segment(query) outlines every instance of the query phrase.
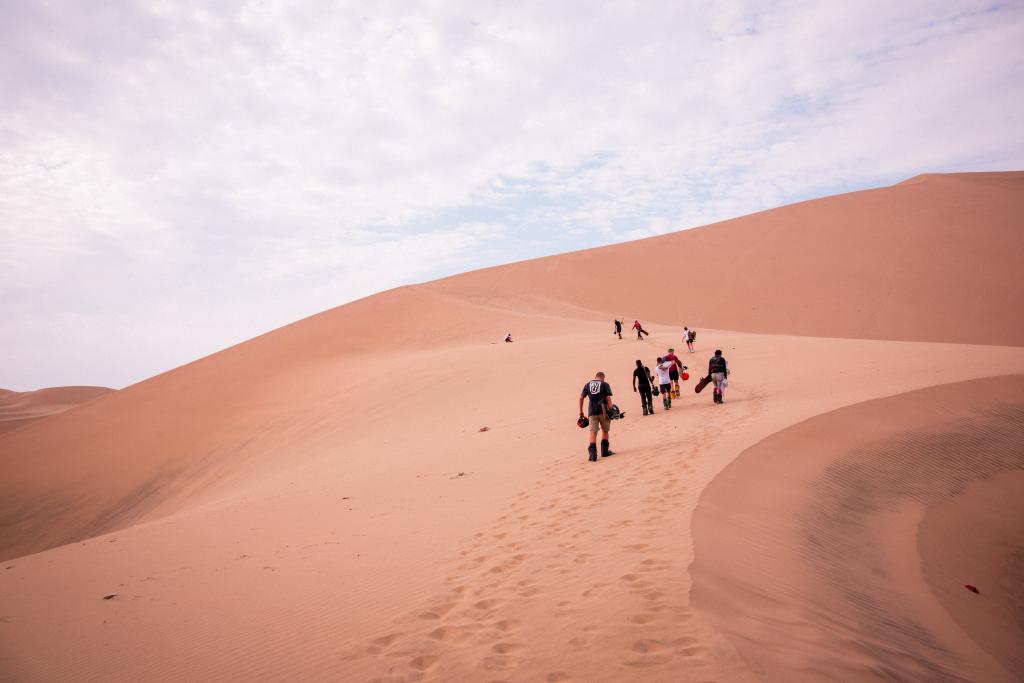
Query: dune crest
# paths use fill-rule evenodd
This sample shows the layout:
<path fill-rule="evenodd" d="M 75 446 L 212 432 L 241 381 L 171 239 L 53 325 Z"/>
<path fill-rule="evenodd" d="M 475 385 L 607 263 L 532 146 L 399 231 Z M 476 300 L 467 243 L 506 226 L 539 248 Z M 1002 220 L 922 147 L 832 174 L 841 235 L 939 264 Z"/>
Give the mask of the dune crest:
<path fill-rule="evenodd" d="M 817 200 L 682 233 L 495 268 L 392 290 L 323 312 L 78 407 L 0 435 L 0 676 L 21 680 L 239 680 L 301 678 L 335 680 L 759 680 L 768 661 L 779 679 L 820 666 L 817 647 L 837 634 L 828 614 L 816 608 L 832 599 L 828 585 L 805 596 L 778 596 L 773 585 L 739 594 L 782 622 L 800 604 L 800 648 L 781 664 L 736 644 L 734 626 L 691 604 L 692 519 L 697 506 L 728 528 L 732 498 L 714 507 L 702 491 L 728 490 L 737 455 L 801 421 L 888 395 L 930 411 L 930 394 L 904 394 L 940 384 L 1024 372 L 1019 266 L 1023 173 L 927 177 L 905 185 Z M 697 355 L 681 353 L 693 376 L 673 410 L 644 418 L 629 383 L 638 357 L 649 365 L 671 345 L 680 352 L 682 324 L 698 329 Z M 614 457 L 589 464 L 575 419 L 580 387 L 597 370 L 605 371 L 626 417 L 613 426 Z M 747 585 L 761 574 L 744 552 L 786 526 L 768 515 L 764 533 L 750 540 L 742 523 L 730 538 L 739 561 L 709 565 L 703 547 L 697 561 L 698 596 L 718 586 Z M 905 663 L 863 647 L 837 651 L 838 667 L 910 672 L 955 670 L 942 652 Z M 714 348 L 724 349 L 734 373 L 724 407 L 691 390 Z M 640 318 L 652 334 L 645 342 L 612 336 L 613 315 Z M 656 257 L 686 267 L 685 281 L 665 283 L 652 266 Z M 968 652 L 981 671 L 1000 673 L 1002 649 Z M 986 632 L 964 611 L 944 621 L 976 635 Z M 768 638 L 764 647 L 785 659 L 789 643 Z M 757 503 L 760 488 L 733 491 L 742 503 Z M 838 449 L 859 435 L 842 432 L 831 443 Z M 927 585 L 902 564 L 916 588 Z"/>
<path fill-rule="evenodd" d="M 940 386 L 847 407 L 778 432 L 742 454 L 705 491 L 694 517 L 693 600 L 732 641 L 747 661 L 771 680 L 1018 680 L 1024 627 L 1011 618 L 1016 606 L 1004 586 L 1010 579 L 1009 556 L 1024 550 L 1023 517 L 992 514 L 994 503 L 964 494 L 971 484 L 995 477 L 1013 489 L 1002 496 L 1008 511 L 1024 500 L 1024 478 L 1001 478 L 1024 469 L 1024 376 L 1014 375 Z M 951 508 L 980 523 L 949 523 Z M 963 586 L 981 582 L 984 595 L 973 595 Z"/>
<path fill-rule="evenodd" d="M 431 285 L 473 299 L 514 301 L 546 296 L 585 308 L 599 303 L 603 313 L 663 321 L 690 322 L 705 327 L 777 334 L 1024 346 L 1024 317 L 1018 303 L 1024 299 L 1024 278 L 1019 277 L 1021 255 L 1024 251 L 1024 172 L 925 175 L 894 186 L 807 201 L 707 226 L 653 238 L 495 267 L 441 280 Z M 658 263 L 669 272 L 681 271 L 679 282 L 666 282 Z"/>

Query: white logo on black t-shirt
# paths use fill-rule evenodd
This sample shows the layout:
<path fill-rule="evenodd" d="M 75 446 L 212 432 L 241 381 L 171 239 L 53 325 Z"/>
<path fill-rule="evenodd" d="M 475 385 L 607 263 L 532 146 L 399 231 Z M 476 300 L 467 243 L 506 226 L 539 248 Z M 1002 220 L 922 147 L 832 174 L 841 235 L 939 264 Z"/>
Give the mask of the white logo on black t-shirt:
<path fill-rule="evenodd" d="M 589 393 L 593 395 L 599 394 L 601 390 L 601 382 L 596 380 L 589 382 Z"/>

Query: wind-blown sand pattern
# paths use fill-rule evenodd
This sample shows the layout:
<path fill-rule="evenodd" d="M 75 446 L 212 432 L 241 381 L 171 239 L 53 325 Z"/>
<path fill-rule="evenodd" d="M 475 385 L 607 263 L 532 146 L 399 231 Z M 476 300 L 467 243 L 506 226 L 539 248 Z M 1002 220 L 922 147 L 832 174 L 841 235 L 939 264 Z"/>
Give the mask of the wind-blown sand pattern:
<path fill-rule="evenodd" d="M 942 539 L 947 517 L 979 509 L 970 476 L 958 481 L 963 497 L 939 493 L 883 520 L 896 531 L 850 537 L 852 543 L 911 539 L 888 570 L 942 626 L 930 651 L 886 635 L 902 604 L 873 600 L 852 616 L 834 613 L 833 554 L 818 554 L 812 571 L 795 560 L 804 551 L 794 513 L 845 553 L 846 530 L 861 523 L 814 507 L 822 501 L 794 488 L 757 518 L 737 513 L 747 504 L 768 504 L 759 487 L 729 485 L 751 477 L 751 453 L 834 412 L 893 405 L 935 416 L 931 387 L 1023 372 L 1024 334 L 1017 269 L 1024 237 L 1024 174 L 925 177 L 891 188 L 807 203 L 676 235 L 496 268 L 376 295 L 310 318 L 0 437 L 0 677 L 15 680 L 631 680 L 676 681 L 789 680 L 835 674 L 859 678 L 1018 675 L 1011 640 L 969 646 L 956 642 L 954 626 L 974 639 L 1014 623 L 958 603 L 963 597 L 1019 601 L 1013 585 L 989 591 L 987 583 L 1012 577 L 1020 564 L 980 572 L 981 594 L 945 592 L 946 578 L 935 566 L 962 566 L 965 558 Z M 671 412 L 642 417 L 628 383 L 634 363 L 677 346 L 683 323 L 700 330 L 691 381 Z M 579 388 L 598 368 L 606 371 L 626 418 L 614 424 L 612 458 L 587 464 L 583 432 L 573 425 Z M 995 397 L 1010 406 L 1021 395 L 1017 377 L 957 396 L 946 417 L 997 439 Z M 724 348 L 734 374 L 724 407 L 690 390 L 714 348 Z M 863 429 L 829 436 L 834 453 L 819 460 L 795 453 L 798 471 L 773 471 L 800 481 L 843 461 L 862 443 Z M 665 286 L 647 275 L 654 250 L 687 264 L 687 282 Z M 610 335 L 612 314 L 640 317 L 653 335 L 643 343 Z M 736 287 L 706 281 L 705 262 L 725 249 Z M 848 590 L 898 591 L 869 572 L 849 571 Z M 995 467 L 985 470 L 1007 500 L 1020 492 L 1018 479 Z M 985 533 L 1004 547 L 1020 535 L 1013 519 Z M 935 484 L 921 467 L 901 471 L 910 483 Z M 906 424 L 893 409 L 891 437 L 903 438 Z M 822 279 L 821 260 L 850 274 Z M 970 445 L 942 455 L 950 463 L 969 456 Z M 870 494 L 890 495 L 874 474 Z M 697 554 L 690 529 L 696 509 Z M 517 342 L 499 342 L 510 328 Z M 772 239 L 755 240 L 759 225 Z"/>
<path fill-rule="evenodd" d="M 113 391 L 105 387 L 71 386 L 69 387 L 54 387 L 25 392 L 18 392 L 0 389 L 0 434 L 48 416 L 60 413 L 97 398 Z"/>
<path fill-rule="evenodd" d="M 1024 377 L 1017 375 L 941 386 L 844 408 L 777 433 L 745 452 L 706 489 L 695 520 L 694 600 L 737 645 L 747 662 L 771 679 L 836 680 L 1013 681 L 1021 676 L 1021 624 L 1011 618 L 1018 607 L 1006 592 L 1020 576 L 1014 560 L 1024 549 L 1024 516 L 1000 514 L 956 533 L 952 520 L 937 520 L 937 507 L 957 504 L 971 483 L 1013 476 L 1017 495 L 1005 494 L 998 501 L 1019 501 L 1024 467 Z M 970 511 L 993 513 L 989 499 L 977 501 Z M 963 587 L 981 583 L 980 596 Z M 960 612 L 971 613 L 972 619 L 953 620 Z"/>

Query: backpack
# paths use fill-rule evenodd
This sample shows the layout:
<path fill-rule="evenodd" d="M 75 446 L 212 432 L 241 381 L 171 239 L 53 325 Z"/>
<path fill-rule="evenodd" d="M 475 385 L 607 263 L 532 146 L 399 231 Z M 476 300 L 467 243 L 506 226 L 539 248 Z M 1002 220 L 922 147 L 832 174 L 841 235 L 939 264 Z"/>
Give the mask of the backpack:
<path fill-rule="evenodd" d="M 695 330 L 690 330 L 689 333 L 689 341 L 691 342 L 695 341 L 696 337 L 696 333 Z"/>

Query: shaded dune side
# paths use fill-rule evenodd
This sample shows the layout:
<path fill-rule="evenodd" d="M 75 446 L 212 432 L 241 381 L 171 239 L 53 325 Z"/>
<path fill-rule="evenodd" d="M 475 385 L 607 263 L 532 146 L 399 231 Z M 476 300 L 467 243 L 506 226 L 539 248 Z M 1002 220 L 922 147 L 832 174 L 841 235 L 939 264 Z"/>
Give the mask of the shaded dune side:
<path fill-rule="evenodd" d="M 902 184 L 803 202 L 703 227 L 643 240 L 511 264 L 455 276 L 429 285 L 468 297 L 516 305 L 524 300 L 556 300 L 587 308 L 599 307 L 610 314 L 683 324 L 699 327 L 792 335 L 1010 345 L 1024 345 L 1024 317 L 1018 304 L 1024 297 L 1024 279 L 1018 276 L 1024 253 L 1024 172 L 923 175 Z M 663 270 L 680 273 L 678 286 L 666 286 Z"/>
<path fill-rule="evenodd" d="M 929 508 L 920 528 L 918 543 L 926 579 L 942 605 L 973 640 L 1019 678 L 1024 681 L 1024 520 L 1024 470 L 1018 469 L 996 475 L 990 480 L 973 483 L 961 494 L 948 501 Z M 977 595 L 964 589 L 967 584 L 980 589 Z"/>
<path fill-rule="evenodd" d="M 66 387 L 53 387 L 25 392 L 17 392 L 0 389 L 0 434 L 25 425 L 44 417 L 62 412 L 93 400 L 115 390 L 103 387 L 85 386 L 68 386 Z"/>
<path fill-rule="evenodd" d="M 508 325 L 532 335 L 559 334 L 575 324 L 560 318 L 531 317 L 463 302 L 419 287 L 404 287 L 327 311 L 106 396 L 73 410 L 0 436 L 0 558 L 16 557 L 77 541 L 179 510 L 207 491 L 301 462 L 346 438 L 345 425 L 362 407 L 361 391 L 380 382 L 407 360 L 399 352 L 411 353 L 436 347 L 500 340 Z M 395 411 L 401 410 L 405 397 L 395 398 Z"/>
<path fill-rule="evenodd" d="M 973 482 L 1024 469 L 1024 376 L 1011 376 L 946 385 L 864 403 L 819 416 L 771 436 L 745 452 L 709 484 L 694 515 L 693 604 L 708 615 L 754 668 L 773 680 L 810 680 L 1017 681 L 1006 665 L 993 657 L 971 637 L 984 629 L 966 630 L 946 612 L 923 575 L 917 540 L 918 528 L 930 509 L 956 498 Z M 1019 518 L 991 518 L 993 526 L 971 530 L 982 545 L 1013 540 L 1018 548 L 1024 547 L 1024 522 Z M 946 554 L 959 554 L 953 537 L 944 546 Z M 1008 637 L 1024 640 L 1024 630 Z M 1010 609 L 991 601 L 993 610 Z"/>

